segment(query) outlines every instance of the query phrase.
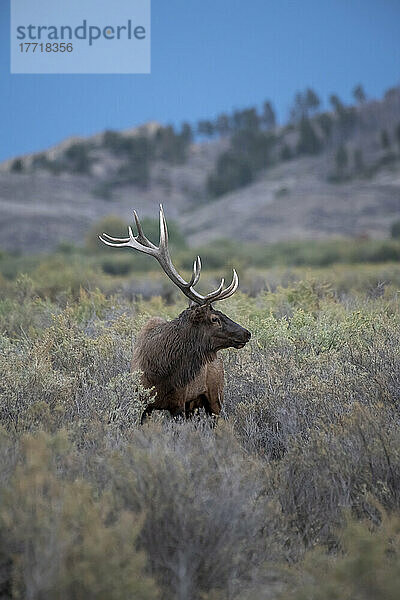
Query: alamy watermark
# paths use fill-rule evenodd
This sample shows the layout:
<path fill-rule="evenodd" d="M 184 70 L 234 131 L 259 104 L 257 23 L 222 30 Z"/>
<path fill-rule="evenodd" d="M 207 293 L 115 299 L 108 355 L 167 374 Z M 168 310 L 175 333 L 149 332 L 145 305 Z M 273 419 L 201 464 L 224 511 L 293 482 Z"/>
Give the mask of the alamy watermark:
<path fill-rule="evenodd" d="M 21 0 L 11 0 L 11 73 L 150 73 L 150 0 L 116 0 L 104 2 L 97 0 Z"/>

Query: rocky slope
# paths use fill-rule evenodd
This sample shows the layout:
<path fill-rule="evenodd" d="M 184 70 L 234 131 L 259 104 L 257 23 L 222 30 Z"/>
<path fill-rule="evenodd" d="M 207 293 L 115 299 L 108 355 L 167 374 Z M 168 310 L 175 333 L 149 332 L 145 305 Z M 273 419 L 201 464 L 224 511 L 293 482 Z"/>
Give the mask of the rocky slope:
<path fill-rule="evenodd" d="M 229 138 L 191 144 L 187 150 L 187 160 L 182 164 L 172 165 L 162 160 L 153 161 L 147 188 L 128 182 L 116 182 L 115 175 L 120 159 L 104 146 L 102 133 L 92 138 L 67 140 L 62 144 L 43 153 L 22 157 L 19 163 L 14 160 L 0 164 L 0 248 L 30 252 L 51 250 L 64 240 L 81 244 L 89 227 L 106 215 L 115 214 L 129 221 L 134 207 L 142 215 L 156 217 L 158 203 L 163 202 L 168 217 L 177 221 L 191 244 L 200 245 L 221 237 L 234 237 L 263 243 L 288 239 L 320 238 L 340 235 L 382 237 L 387 236 L 392 222 L 400 218 L 400 147 L 393 133 L 400 122 L 400 88 L 395 88 L 380 102 L 374 101 L 357 108 L 358 123 L 345 141 L 349 156 L 353 156 L 355 150 L 362 149 L 363 159 L 367 165 L 374 165 L 367 175 L 353 173 L 339 182 L 330 181 L 338 140 L 326 145 L 322 153 L 314 156 L 301 156 L 275 164 L 259 172 L 256 182 L 215 199 L 209 199 L 205 190 L 206 179 L 214 168 L 218 157 L 229 145 Z M 81 144 L 90 148 L 91 166 L 88 173 L 77 173 L 66 170 L 56 173 L 43 167 L 43 163 L 63 157 L 71 146 L 75 148 Z M 142 129 L 123 132 L 122 136 L 152 135 L 159 126 L 153 122 Z M 383 128 L 390 134 L 390 147 L 382 148 L 381 137 Z M 289 141 L 296 134 L 284 128 L 277 133 Z M 113 184 L 104 194 L 104 183 L 111 180 Z"/>

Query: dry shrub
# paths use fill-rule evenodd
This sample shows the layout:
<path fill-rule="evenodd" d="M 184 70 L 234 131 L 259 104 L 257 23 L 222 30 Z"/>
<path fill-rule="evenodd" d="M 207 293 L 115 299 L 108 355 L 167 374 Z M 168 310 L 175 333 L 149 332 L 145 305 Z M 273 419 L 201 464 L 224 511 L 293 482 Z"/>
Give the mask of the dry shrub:
<path fill-rule="evenodd" d="M 150 393 L 141 387 L 138 375 L 129 373 L 132 348 L 132 319 L 124 314 L 111 323 L 99 321 L 89 327 L 87 322 L 80 323 L 80 310 L 68 308 L 53 318 L 53 324 L 34 340 L 27 339 L 11 341 L 4 338 L 0 350 L 0 367 L 2 374 L 0 385 L 0 412 L 2 425 L 17 433 L 40 427 L 53 431 L 61 427 L 74 427 L 85 422 L 96 422 L 118 428 L 134 426 L 139 420 Z"/>
<path fill-rule="evenodd" d="M 166 597 L 180 599 L 197 598 L 213 589 L 220 589 L 230 597 L 239 593 L 245 582 L 252 582 L 264 560 L 277 560 L 282 558 L 282 541 L 286 535 L 279 508 L 271 493 L 268 474 L 262 466 L 244 455 L 228 427 L 221 427 L 216 436 L 206 424 L 170 424 L 155 429 L 147 427 L 135 434 L 131 444 L 115 461 L 111 478 L 117 494 L 122 499 L 122 508 L 138 512 L 146 511 L 147 515 L 140 537 L 141 543 L 148 556 L 152 570 L 165 591 Z"/>
<path fill-rule="evenodd" d="M 22 439 L 20 457 L 7 487 L 1 491 L 0 527 L 2 547 L 1 566 L 3 597 L 24 598 L 41 600 L 78 598 L 82 600 L 104 598 L 123 600 L 129 597 L 152 600 L 158 596 L 156 587 L 151 579 L 145 575 L 145 556 L 136 549 L 136 541 L 141 521 L 131 513 L 120 511 L 116 514 L 111 498 L 104 494 L 100 498 L 89 483 L 81 480 L 66 481 L 61 478 L 54 463 L 54 455 L 64 444 L 62 438 L 50 438 L 40 435 L 35 438 L 27 437 Z"/>
<path fill-rule="evenodd" d="M 297 573 L 296 580 L 290 591 L 286 590 L 281 598 L 287 600 L 352 600 L 356 598 L 360 600 L 398 600 L 400 585 L 400 522 L 398 516 L 390 517 L 384 514 L 382 523 L 378 529 L 367 522 L 358 522 L 350 520 L 340 535 L 342 549 L 338 555 L 328 555 L 319 548 L 309 552 Z"/>

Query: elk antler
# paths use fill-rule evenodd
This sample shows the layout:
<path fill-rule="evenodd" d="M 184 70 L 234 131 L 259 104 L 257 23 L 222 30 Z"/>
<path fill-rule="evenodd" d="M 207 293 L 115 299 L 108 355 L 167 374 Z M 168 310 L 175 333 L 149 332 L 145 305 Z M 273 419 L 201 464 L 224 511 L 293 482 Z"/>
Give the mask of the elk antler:
<path fill-rule="evenodd" d="M 98 237 L 104 243 L 112 247 L 131 247 L 141 252 L 155 257 L 166 274 L 177 287 L 192 301 L 201 305 L 225 299 L 233 295 L 237 289 L 239 283 L 236 271 L 233 268 L 233 277 L 230 285 L 224 289 L 224 279 L 222 278 L 219 287 L 212 292 L 204 296 L 197 292 L 194 287 L 199 280 L 201 271 L 201 261 L 199 255 L 195 260 L 193 266 L 193 272 L 190 281 L 186 282 L 179 274 L 172 263 L 169 253 L 168 246 L 168 235 L 167 226 L 162 206 L 160 203 L 160 238 L 158 248 L 149 240 L 145 236 L 136 211 L 133 212 L 138 233 L 136 237 L 133 235 L 132 228 L 128 226 L 129 237 L 125 238 L 115 238 L 105 233 Z"/>

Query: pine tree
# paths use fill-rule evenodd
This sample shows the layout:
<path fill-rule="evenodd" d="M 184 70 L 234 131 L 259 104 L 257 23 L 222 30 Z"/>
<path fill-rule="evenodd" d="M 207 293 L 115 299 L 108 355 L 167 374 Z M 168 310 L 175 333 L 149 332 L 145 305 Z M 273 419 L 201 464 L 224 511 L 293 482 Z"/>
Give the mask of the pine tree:
<path fill-rule="evenodd" d="M 316 111 L 319 107 L 321 103 L 319 98 L 315 92 L 311 88 L 307 88 L 304 92 L 297 92 L 294 99 L 290 114 L 292 122 L 298 122 L 302 119 L 307 118 Z"/>
<path fill-rule="evenodd" d="M 323 113 L 319 115 L 318 114 L 317 121 L 321 128 L 323 132 L 326 139 L 329 139 L 332 133 L 333 121 L 332 117 L 327 113 Z"/>
<path fill-rule="evenodd" d="M 182 138 L 184 142 L 188 144 L 192 141 L 193 135 L 192 129 L 189 123 L 186 122 L 182 124 L 181 135 Z"/>
<path fill-rule="evenodd" d="M 354 150 L 354 167 L 356 172 L 360 173 L 364 171 L 364 163 L 362 149 L 358 148 Z"/>
<path fill-rule="evenodd" d="M 315 91 L 310 88 L 308 88 L 305 93 L 305 104 L 308 112 L 311 113 L 315 112 L 319 107 L 321 103 L 320 99 L 316 93 L 315 92 Z"/>
<path fill-rule="evenodd" d="M 297 92 L 295 95 L 292 107 L 290 111 L 290 120 L 295 123 L 299 122 L 303 119 L 307 117 L 307 111 L 306 104 L 304 96 L 301 92 Z"/>
<path fill-rule="evenodd" d="M 272 129 L 275 127 L 276 123 L 276 117 L 275 112 L 270 101 L 265 101 L 263 107 L 263 115 L 262 119 L 264 125 L 267 130 Z"/>
<path fill-rule="evenodd" d="M 399 150 L 400 148 L 400 122 L 399 122 L 395 129 L 395 137 L 399 146 Z"/>
<path fill-rule="evenodd" d="M 322 145 L 320 140 L 316 134 L 312 125 L 308 118 L 302 118 L 299 127 L 299 139 L 297 147 L 298 152 L 302 154 L 316 154 L 321 151 Z"/>
<path fill-rule="evenodd" d="M 390 148 L 390 139 L 388 133 L 386 129 L 383 129 L 381 132 L 381 144 L 383 149 L 386 150 Z"/>
<path fill-rule="evenodd" d="M 11 169 L 10 167 L 11 172 L 18 173 L 22 172 L 24 170 L 24 166 L 23 162 L 19 157 L 12 162 Z"/>
<path fill-rule="evenodd" d="M 341 145 L 338 149 L 335 155 L 335 157 L 336 167 L 339 174 L 342 174 L 343 172 L 346 168 L 348 164 L 348 154 L 346 149 L 344 145 Z"/>
<path fill-rule="evenodd" d="M 282 147 L 281 150 L 280 154 L 281 160 L 285 160 L 283 161 L 290 160 L 292 157 L 292 151 L 289 145 L 285 143 Z"/>
<path fill-rule="evenodd" d="M 329 99 L 330 102 L 335 112 L 340 116 L 345 112 L 345 108 L 343 104 L 339 98 L 336 94 L 332 94 Z"/>
<path fill-rule="evenodd" d="M 203 120 L 198 122 L 198 132 L 201 136 L 202 135 L 209 137 L 212 137 L 214 133 L 214 124 L 209 120 Z"/>
<path fill-rule="evenodd" d="M 259 129 L 260 121 L 256 108 L 250 108 L 242 111 L 242 123 L 241 127 L 246 130 L 252 131 L 256 131 Z"/>
<path fill-rule="evenodd" d="M 224 137 L 225 136 L 230 133 L 230 123 L 228 115 L 227 116 L 224 112 L 218 116 L 216 121 L 215 128 L 220 136 Z"/>
<path fill-rule="evenodd" d="M 366 95 L 364 91 L 363 86 L 359 84 L 353 88 L 353 96 L 356 101 L 360 104 L 364 103 L 366 99 Z"/>

